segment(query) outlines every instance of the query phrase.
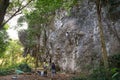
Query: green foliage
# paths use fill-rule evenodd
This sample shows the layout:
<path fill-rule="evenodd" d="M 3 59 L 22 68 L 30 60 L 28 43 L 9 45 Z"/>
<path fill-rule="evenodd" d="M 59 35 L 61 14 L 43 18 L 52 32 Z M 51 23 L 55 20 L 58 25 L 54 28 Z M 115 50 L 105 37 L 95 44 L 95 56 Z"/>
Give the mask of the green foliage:
<path fill-rule="evenodd" d="M 39 0 L 36 2 L 36 6 L 34 6 L 38 9 L 40 9 L 38 10 L 42 13 L 46 13 L 44 14 L 52 12 L 53 10 L 53 13 L 56 9 L 60 8 L 61 4 L 62 6 L 62 1 L 64 0 Z"/>
<path fill-rule="evenodd" d="M 15 40 L 12 40 L 8 43 L 10 43 L 7 48 L 6 55 L 5 54 L 6 57 L 9 56 L 9 59 L 7 59 L 9 63 L 8 65 L 12 65 L 16 63 L 18 62 L 16 61 L 18 58 L 18 56 L 19 58 L 22 52 L 22 49 L 21 51 L 22 47 L 19 41 Z"/>
<path fill-rule="evenodd" d="M 22 47 L 20 43 L 19 42 L 14 40 L 15 41 L 9 40 L 9 44 L 7 45 L 6 49 L 2 55 L 0 59 L 1 59 L 2 62 L 0 63 L 1 67 L 3 67 L 13 65 L 20 62 L 21 55 L 22 51 Z"/>
<path fill-rule="evenodd" d="M 3 56 L 6 49 L 9 43 L 9 38 L 6 31 L 5 30 L 1 30 L 0 33 L 0 57 L 2 57 Z"/>
<path fill-rule="evenodd" d="M 23 1 L 19 0 L 11 0 L 8 10 L 12 10 L 11 9 L 22 5 L 21 2 Z"/>
<path fill-rule="evenodd" d="M 23 7 L 31 0 L 10 0 L 10 3 L 8 8 L 7 9 L 7 15 L 9 15 L 14 14 L 17 10 L 17 12 L 19 11 L 21 11 L 21 12 L 25 10 L 21 8 Z M 27 8 L 27 7 L 28 6 L 24 7 Z M 21 9 L 22 10 L 20 10 L 20 9 Z"/>
<path fill-rule="evenodd" d="M 102 67 L 99 67 L 101 68 L 97 68 L 96 71 L 95 69 L 91 75 L 83 77 L 74 77 L 70 80 L 108 80 L 106 75 L 105 74 L 106 70 Z M 113 68 L 109 70 L 109 76 L 108 74 L 109 80 L 120 80 L 120 72 L 116 71 L 119 69 L 117 68 Z"/>
<path fill-rule="evenodd" d="M 4 29 L 7 30 L 8 30 L 9 26 L 8 24 L 5 24 Z"/>
<path fill-rule="evenodd" d="M 77 0 L 66 0 L 68 1 L 60 0 L 37 0 L 35 4 L 35 9 L 32 11 L 25 14 L 27 19 L 27 21 L 29 25 L 29 26 L 33 26 L 37 24 L 39 25 L 37 26 L 41 26 L 41 24 L 47 24 L 50 20 L 51 22 L 51 18 L 49 19 L 50 16 L 55 14 L 55 11 L 61 8 L 62 8 L 69 11 L 71 9 L 69 8 L 73 6 L 73 4 L 77 3 Z"/>
<path fill-rule="evenodd" d="M 7 51 L 8 53 L 13 54 L 15 55 L 19 53 L 19 54 L 22 53 L 22 49 L 21 51 L 22 47 L 21 43 L 17 40 L 11 40 L 10 39 L 9 44 L 7 48 Z"/>
<path fill-rule="evenodd" d="M 118 77 L 120 69 L 119 66 L 120 62 L 119 64 L 120 60 L 119 58 L 120 58 L 119 54 L 117 54 L 112 56 L 111 56 L 107 59 L 109 59 L 108 63 L 109 61 L 109 71 L 108 72 L 110 80 L 115 80 L 119 80 Z M 90 77 L 91 79 L 89 80 L 97 80 L 95 79 L 100 80 L 107 80 L 106 77 L 105 72 L 106 70 L 102 67 L 99 68 L 93 71 L 93 73 Z M 116 78 L 117 78 L 118 79 L 116 79 Z"/>
<path fill-rule="evenodd" d="M 16 69 L 21 70 L 25 72 L 31 72 L 31 68 L 29 67 L 27 63 L 21 63 L 18 67 L 18 68 Z"/>
<path fill-rule="evenodd" d="M 110 68 L 120 68 L 120 54 L 116 54 L 114 55 L 109 57 L 109 62 Z"/>
<path fill-rule="evenodd" d="M 0 76 L 2 76 L 14 74 L 15 68 L 18 67 L 18 64 L 14 64 L 16 65 L 13 65 L 5 67 L 0 67 Z"/>
<path fill-rule="evenodd" d="M 90 75 L 90 79 L 88 80 L 107 80 L 106 77 L 106 73 L 105 75 L 106 71 L 104 68 L 99 68 L 95 70 L 94 69 L 93 74 Z"/>
<path fill-rule="evenodd" d="M 70 80 L 88 80 L 86 78 L 74 77 Z"/>
<path fill-rule="evenodd" d="M 4 69 L 0 69 L 0 75 L 3 76 L 13 74 L 12 70 Z"/>
<path fill-rule="evenodd" d="M 113 74 L 112 77 L 113 80 L 119 80 L 120 78 L 120 73 L 118 72 L 117 72 Z"/>
<path fill-rule="evenodd" d="M 45 42 L 46 40 L 46 32 L 45 32 L 48 28 L 48 27 L 51 23 L 51 22 L 55 16 L 56 11 L 59 11 L 59 9 L 63 10 L 70 11 L 70 10 L 74 3 L 75 5 L 77 2 L 77 0 L 36 0 L 34 4 L 33 3 L 34 7 L 32 9 L 24 10 L 24 15 L 25 15 L 24 17 L 26 18 L 21 18 L 17 21 L 21 23 L 22 22 L 24 22 L 24 19 L 28 24 L 28 29 L 26 30 L 27 38 L 26 36 L 27 46 L 25 44 L 25 47 L 29 48 L 34 49 L 37 44 L 39 44 L 38 42 L 40 37 L 42 36 L 43 40 L 43 43 L 47 43 Z M 40 49 L 44 48 L 45 51 L 45 47 L 47 45 L 43 45 L 45 46 L 43 47 Z M 36 53 L 38 53 L 37 51 Z M 31 11 L 28 11 L 29 10 Z"/>
<path fill-rule="evenodd" d="M 70 7 L 78 1 L 74 0 L 69 0 L 71 1 L 67 0 L 69 1 L 59 0 L 37 0 L 35 3 L 34 10 L 30 12 L 26 13 L 25 12 L 26 21 L 27 22 L 29 26 L 28 31 L 29 29 L 28 33 L 29 32 L 31 37 L 32 37 L 31 34 L 34 36 L 38 35 L 38 33 L 39 35 L 41 31 L 44 30 L 44 27 L 47 27 L 52 19 L 54 18 L 50 16 L 53 16 L 55 13 L 55 11 L 61 8 L 63 8 L 67 10 L 70 10 Z M 26 12 L 28 11 L 24 11 Z M 32 32 L 31 30 L 32 28 Z"/>
<path fill-rule="evenodd" d="M 120 54 L 116 54 L 109 57 L 109 58 L 110 72 L 112 76 L 112 79 L 115 80 L 119 80 L 120 78 Z"/>
<path fill-rule="evenodd" d="M 21 62 L 23 59 L 21 56 L 22 51 L 22 47 L 19 41 L 15 40 L 13 40 L 15 41 L 11 40 L 10 39 L 9 44 L 6 49 L 6 52 L 4 52 L 4 57 L 1 57 L 1 59 L 3 63 L 0 64 L 1 65 L 0 68 L 0 75 L 6 75 L 13 74 L 14 73 L 16 68 L 18 68 L 22 70 L 24 69 L 26 71 L 30 71 L 30 70 L 29 66 L 26 65 L 21 63 Z M 22 67 L 20 66 L 23 65 Z"/>

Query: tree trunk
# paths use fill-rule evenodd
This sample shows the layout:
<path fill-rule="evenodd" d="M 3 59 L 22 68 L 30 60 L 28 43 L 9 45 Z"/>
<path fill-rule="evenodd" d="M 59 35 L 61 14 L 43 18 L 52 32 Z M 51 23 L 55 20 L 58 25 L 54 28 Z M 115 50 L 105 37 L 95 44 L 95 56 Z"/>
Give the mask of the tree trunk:
<path fill-rule="evenodd" d="M 107 76 L 108 74 L 108 66 L 109 68 L 108 63 L 108 59 L 106 47 L 104 36 L 103 29 L 103 27 L 101 19 L 101 2 L 100 1 L 102 0 L 97 0 L 96 3 L 97 9 L 98 21 L 98 25 L 100 33 L 100 39 L 101 43 L 102 55 L 103 60 L 105 69 L 106 71 Z"/>
<path fill-rule="evenodd" d="M 38 56 L 39 58 L 38 51 L 38 45 L 36 45 L 36 52 L 35 57 L 36 61 L 35 62 L 35 67 L 36 69 L 39 65 L 38 64 Z"/>
<path fill-rule="evenodd" d="M 3 24 L 5 13 L 6 15 L 6 11 L 9 5 L 9 0 L 0 0 L 0 29 L 4 28 L 3 27 L 2 22 Z"/>
<path fill-rule="evenodd" d="M 36 57 L 35 68 L 39 67 L 38 66 L 38 53 L 36 53 Z"/>

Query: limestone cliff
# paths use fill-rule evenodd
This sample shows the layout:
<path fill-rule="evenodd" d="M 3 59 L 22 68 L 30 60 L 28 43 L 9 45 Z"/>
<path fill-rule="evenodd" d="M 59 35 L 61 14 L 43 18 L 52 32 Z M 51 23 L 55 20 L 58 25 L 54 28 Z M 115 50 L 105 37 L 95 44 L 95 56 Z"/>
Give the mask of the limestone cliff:
<path fill-rule="evenodd" d="M 59 65 L 63 70 L 75 72 L 88 72 L 98 67 L 101 59 L 101 45 L 99 35 L 97 14 L 96 11 L 96 7 L 95 2 L 94 2 L 90 0 L 83 0 L 81 3 L 76 6 L 74 6 L 71 10 L 69 14 L 66 11 L 62 10 L 56 12 L 56 16 L 55 19 L 52 24 L 52 28 L 49 31 L 48 38 L 49 36 L 47 45 L 49 46 L 50 54 L 54 55 L 53 56 L 53 61 L 54 61 L 59 64 Z M 118 16 L 119 15 L 111 14 L 118 17 L 114 19 L 116 20 L 109 19 L 107 14 L 106 12 L 106 8 L 107 7 L 103 6 L 102 11 L 102 23 L 104 27 L 104 32 L 106 44 L 106 48 L 108 52 L 108 56 L 111 55 L 115 54 L 119 52 L 120 52 L 120 40 L 119 42 L 120 34 L 120 20 Z M 69 15 L 71 16 L 68 16 Z"/>

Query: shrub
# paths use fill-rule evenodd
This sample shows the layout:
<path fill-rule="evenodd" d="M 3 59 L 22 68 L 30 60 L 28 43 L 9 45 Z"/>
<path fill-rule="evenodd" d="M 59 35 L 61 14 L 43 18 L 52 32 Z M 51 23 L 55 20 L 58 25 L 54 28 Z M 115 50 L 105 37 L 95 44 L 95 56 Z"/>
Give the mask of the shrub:
<path fill-rule="evenodd" d="M 116 54 L 109 57 L 109 62 L 110 68 L 115 68 L 113 67 L 118 68 L 120 68 L 120 54 Z"/>
<path fill-rule="evenodd" d="M 93 73 L 89 76 L 88 80 L 107 80 L 106 77 L 106 73 L 105 75 L 106 71 L 105 73 L 106 70 L 102 67 L 99 68 L 93 71 Z"/>
<path fill-rule="evenodd" d="M 17 69 L 21 70 L 25 72 L 31 72 L 31 68 L 29 67 L 27 63 L 23 63 L 19 65 Z"/>
<path fill-rule="evenodd" d="M 11 65 L 13 66 L 3 67 L 5 68 L 1 67 L 0 70 L 0 75 L 2 76 L 9 75 L 14 73 L 14 69 L 18 66 L 16 65 Z"/>

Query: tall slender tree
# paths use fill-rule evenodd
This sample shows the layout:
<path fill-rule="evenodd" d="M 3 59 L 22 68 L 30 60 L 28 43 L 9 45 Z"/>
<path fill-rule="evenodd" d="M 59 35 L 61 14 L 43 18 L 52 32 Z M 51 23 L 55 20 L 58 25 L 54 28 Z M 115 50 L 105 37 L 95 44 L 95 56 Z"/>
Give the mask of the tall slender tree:
<path fill-rule="evenodd" d="M 108 78 L 108 70 L 109 66 L 108 63 L 108 59 L 106 47 L 104 35 L 102 22 L 101 11 L 101 6 L 102 8 L 101 4 L 101 0 L 96 0 L 97 13 L 98 17 L 98 26 L 100 33 L 100 34 L 101 48 L 103 61 L 104 62 L 104 66 L 106 71 L 106 75 Z"/>

